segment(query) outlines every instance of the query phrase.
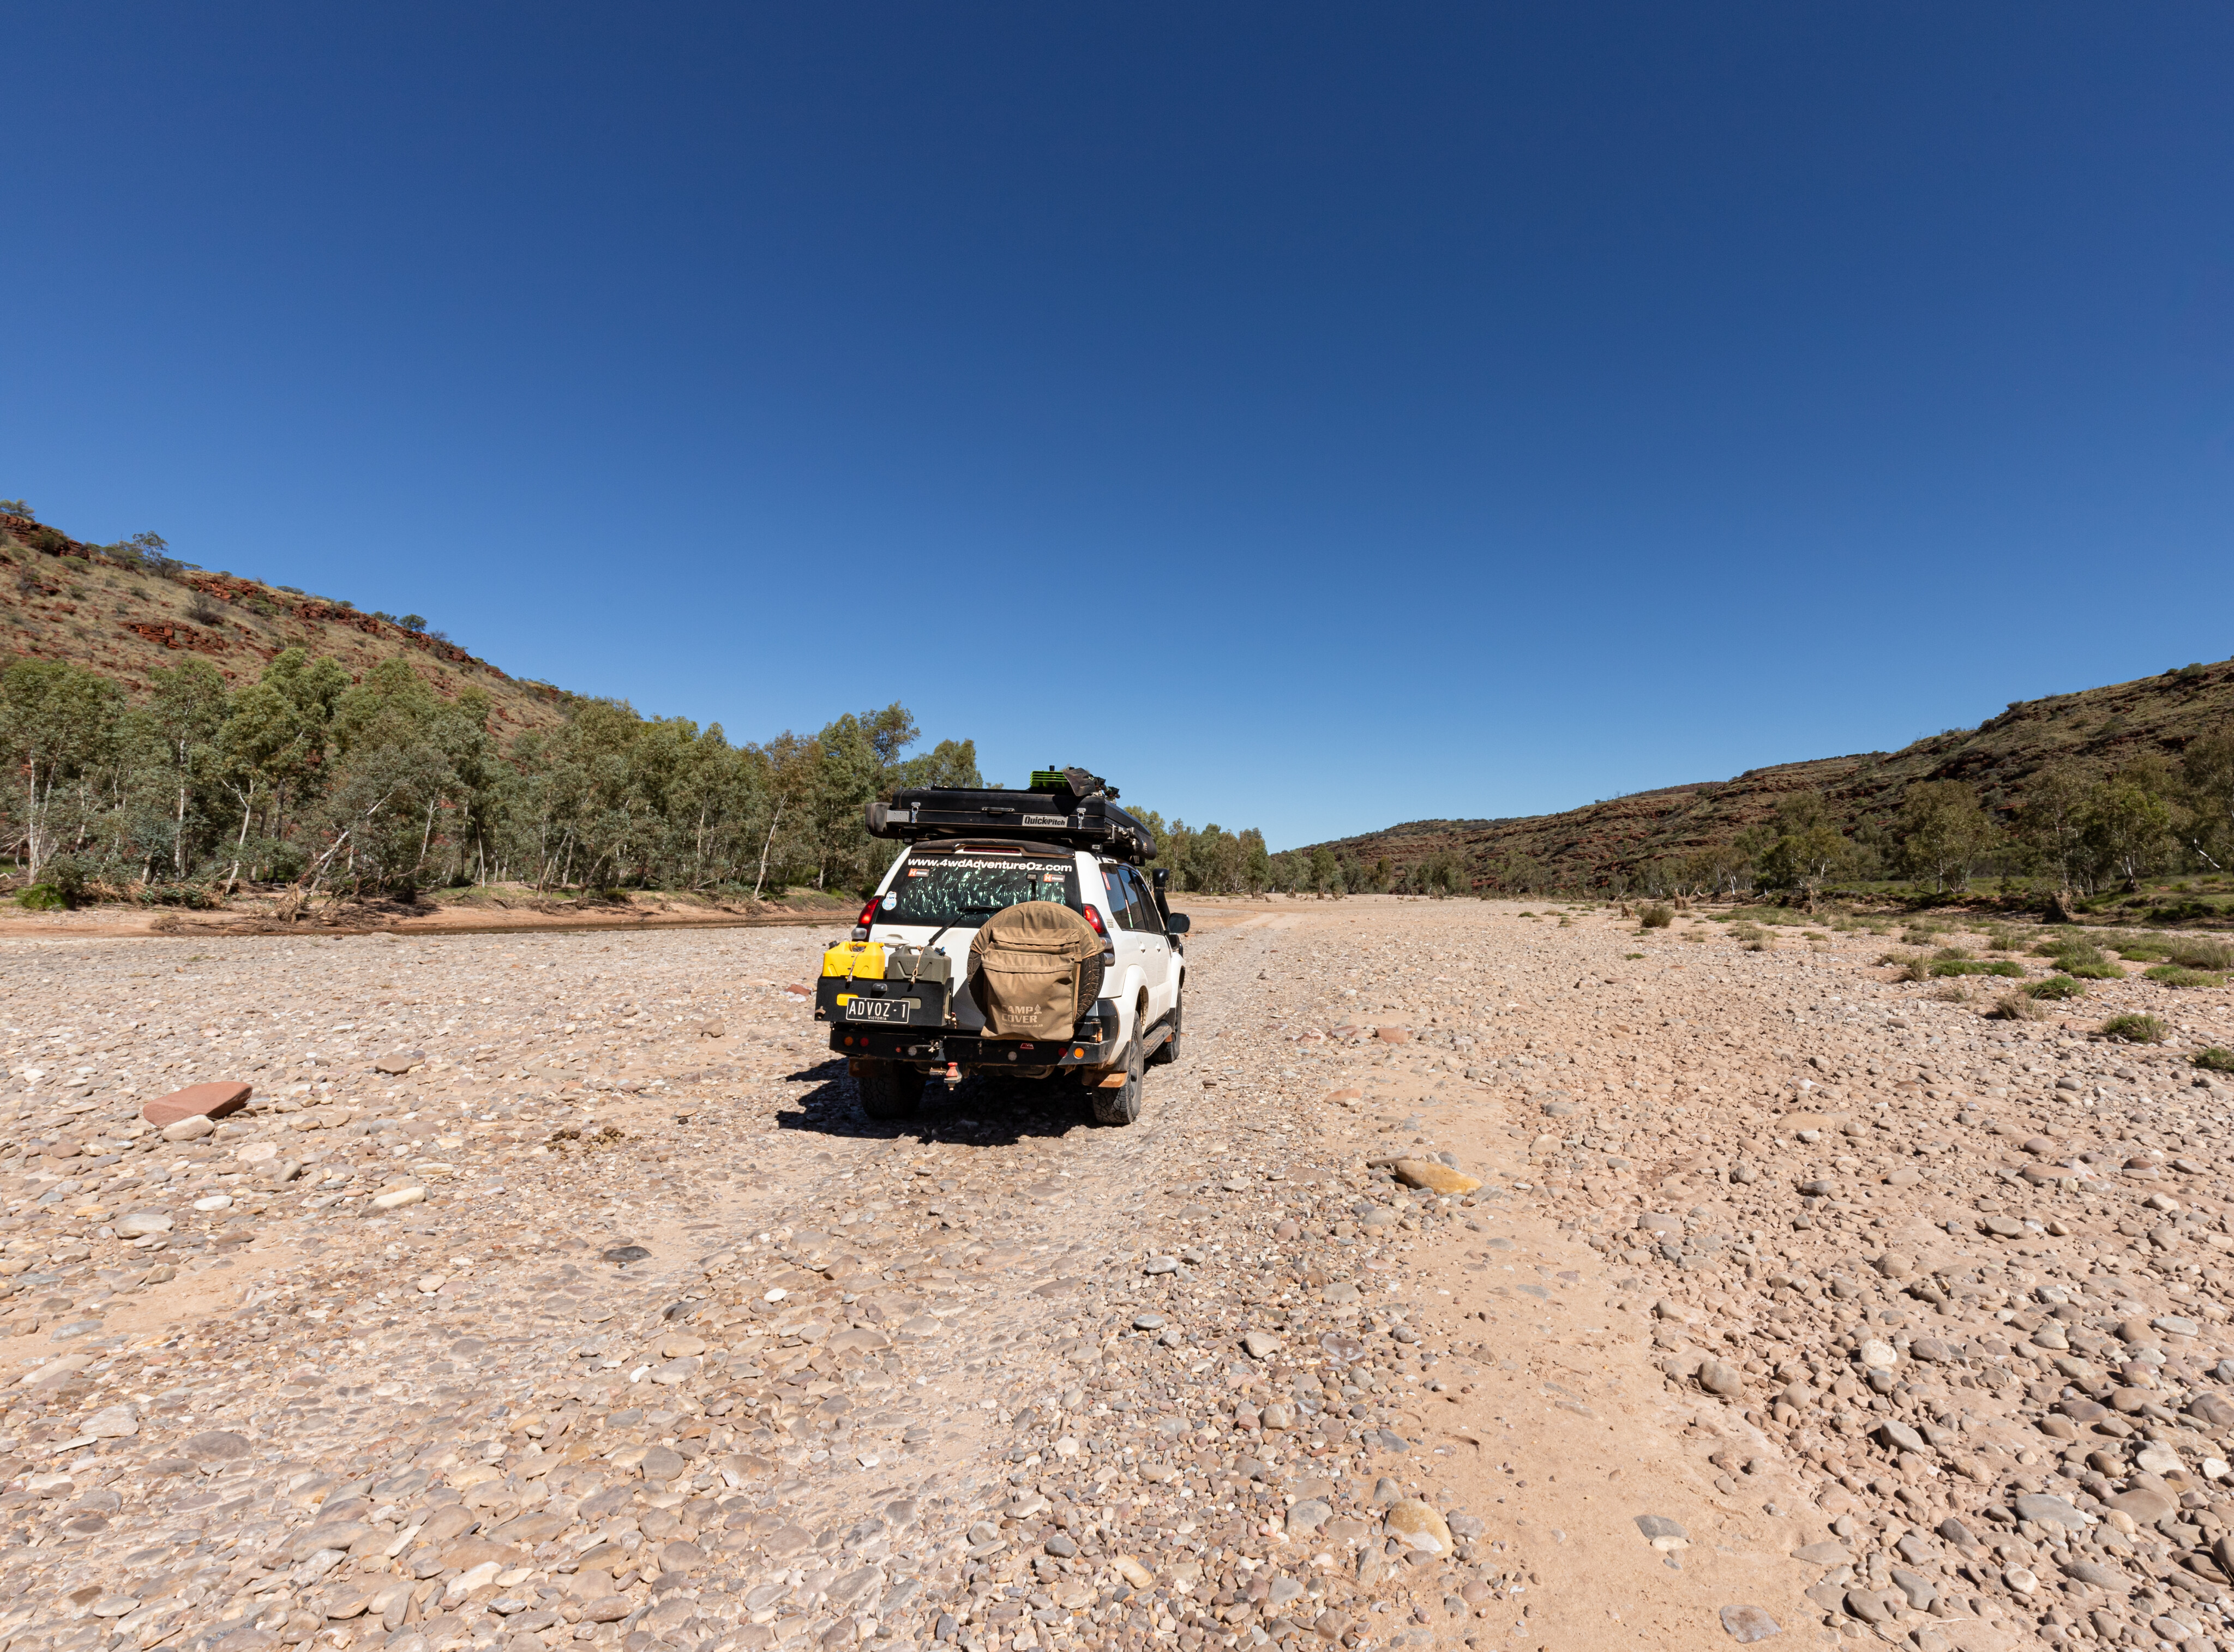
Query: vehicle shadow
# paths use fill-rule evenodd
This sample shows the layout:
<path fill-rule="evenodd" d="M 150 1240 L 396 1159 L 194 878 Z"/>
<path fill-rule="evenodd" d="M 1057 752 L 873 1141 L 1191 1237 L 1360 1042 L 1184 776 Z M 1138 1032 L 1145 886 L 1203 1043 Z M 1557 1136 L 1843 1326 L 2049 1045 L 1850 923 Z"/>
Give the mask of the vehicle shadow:
<path fill-rule="evenodd" d="M 861 1108 L 857 1089 L 842 1061 L 833 1061 L 792 1075 L 798 1080 L 821 1080 L 816 1087 L 776 1115 L 776 1128 L 832 1137 L 879 1140 L 963 1141 L 980 1146 L 1010 1146 L 1027 1140 L 1052 1140 L 1094 1126 L 1088 1092 L 1074 1082 L 1025 1081 L 995 1075 L 970 1075 L 951 1088 L 937 1079 L 926 1083 L 916 1112 L 905 1120 L 872 1120 Z"/>

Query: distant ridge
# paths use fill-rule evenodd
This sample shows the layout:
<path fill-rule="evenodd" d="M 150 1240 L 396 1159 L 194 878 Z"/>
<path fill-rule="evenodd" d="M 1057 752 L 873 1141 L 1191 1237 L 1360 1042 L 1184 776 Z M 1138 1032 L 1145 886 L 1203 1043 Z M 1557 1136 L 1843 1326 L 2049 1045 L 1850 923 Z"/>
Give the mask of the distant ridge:
<path fill-rule="evenodd" d="M 2047 763 L 2061 762 L 2090 780 L 2150 754 L 2175 761 L 2190 740 L 2234 724 L 2234 660 L 2175 668 L 2159 676 L 2012 704 L 1975 728 L 1950 730 L 1891 753 L 1875 752 L 1765 765 L 1726 780 L 1657 787 L 1551 814 L 1488 819 L 1421 820 L 1303 847 L 1300 855 L 1324 846 L 1342 863 L 1369 867 L 1385 859 L 1394 878 L 1421 865 L 1460 862 L 1476 888 L 1512 887 L 1522 872 L 1557 888 L 1601 888 L 1637 874 L 1656 861 L 1721 844 L 1773 818 L 1779 800 L 1794 792 L 1819 792 L 1848 832 L 1889 826 L 1909 785 L 1919 780 L 1956 780 L 1974 787 L 1989 809 L 2007 817 L 2022 806 L 2028 782 Z"/>

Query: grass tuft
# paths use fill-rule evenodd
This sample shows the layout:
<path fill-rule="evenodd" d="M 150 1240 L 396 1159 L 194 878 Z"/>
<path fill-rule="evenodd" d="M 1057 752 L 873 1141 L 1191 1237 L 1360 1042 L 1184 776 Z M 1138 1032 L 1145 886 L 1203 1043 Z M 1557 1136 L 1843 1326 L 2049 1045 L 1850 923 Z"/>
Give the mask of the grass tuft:
<path fill-rule="evenodd" d="M 2044 1019 L 2048 1014 L 2037 1001 L 2022 989 L 2014 988 L 2006 991 L 1996 1000 L 1990 1015 L 1994 1018 L 2009 1021 L 2028 1022 Z"/>
<path fill-rule="evenodd" d="M 2227 976 L 2224 972 L 2194 970 L 2172 963 L 2150 968 L 2144 972 L 2146 978 L 2166 986 L 2178 989 L 2213 988 L 2225 985 Z"/>
<path fill-rule="evenodd" d="M 2141 1014 L 2126 1014 L 2112 1017 L 2102 1023 L 2100 1031 L 2105 1035 L 2121 1041 L 2140 1044 L 2157 1044 L 2164 1041 L 2168 1032 L 2165 1023 L 2154 1015 Z"/>
<path fill-rule="evenodd" d="M 2028 984 L 2021 989 L 2035 1000 L 2059 1001 L 2078 998 L 2084 995 L 2086 989 L 2080 982 L 2067 976 L 2057 975 Z"/>
<path fill-rule="evenodd" d="M 2204 1070 L 2234 1074 L 2234 1051 L 2218 1046 L 2210 1046 L 2198 1052 L 2192 1058 L 2192 1065 Z"/>

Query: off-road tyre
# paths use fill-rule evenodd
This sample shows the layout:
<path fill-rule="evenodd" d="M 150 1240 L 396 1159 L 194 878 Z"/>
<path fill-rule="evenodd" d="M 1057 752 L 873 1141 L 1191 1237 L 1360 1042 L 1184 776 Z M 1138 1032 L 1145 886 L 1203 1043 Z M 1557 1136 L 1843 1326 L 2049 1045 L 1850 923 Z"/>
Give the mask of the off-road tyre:
<path fill-rule="evenodd" d="M 1124 1073 L 1126 1081 L 1122 1087 L 1095 1087 L 1089 1092 L 1095 1123 L 1106 1126 L 1127 1126 L 1138 1120 L 1141 1111 L 1144 1065 L 1137 1036 L 1129 1047 Z"/>
<path fill-rule="evenodd" d="M 1183 1028 L 1184 984 L 1175 1000 L 1173 1008 L 1167 1019 L 1169 1036 L 1148 1059 L 1151 1065 L 1173 1065 L 1179 1060 Z"/>
<path fill-rule="evenodd" d="M 905 1120 L 914 1115 L 925 1081 L 923 1074 L 901 1062 L 863 1060 L 856 1074 L 857 1088 L 864 1111 L 872 1119 L 884 1120 Z"/>

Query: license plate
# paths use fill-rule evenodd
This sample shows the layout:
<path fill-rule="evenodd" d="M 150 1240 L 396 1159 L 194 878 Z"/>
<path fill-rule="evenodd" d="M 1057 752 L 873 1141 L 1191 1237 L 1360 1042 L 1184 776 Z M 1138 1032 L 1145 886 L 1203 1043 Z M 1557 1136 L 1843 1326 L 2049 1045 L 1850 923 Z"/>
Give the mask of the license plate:
<path fill-rule="evenodd" d="M 848 1020 L 907 1022 L 919 1005 L 918 999 L 880 999 L 856 996 L 851 999 L 847 1006 Z"/>

